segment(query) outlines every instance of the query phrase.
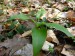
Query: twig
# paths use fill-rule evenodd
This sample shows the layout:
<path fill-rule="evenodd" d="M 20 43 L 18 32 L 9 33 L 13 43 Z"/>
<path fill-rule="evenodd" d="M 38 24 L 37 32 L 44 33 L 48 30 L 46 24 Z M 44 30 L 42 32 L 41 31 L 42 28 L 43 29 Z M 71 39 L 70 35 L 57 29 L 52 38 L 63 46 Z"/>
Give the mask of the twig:
<path fill-rule="evenodd" d="M 25 37 L 31 34 L 33 32 L 31 30 L 24 32 L 21 36 L 21 37 Z"/>

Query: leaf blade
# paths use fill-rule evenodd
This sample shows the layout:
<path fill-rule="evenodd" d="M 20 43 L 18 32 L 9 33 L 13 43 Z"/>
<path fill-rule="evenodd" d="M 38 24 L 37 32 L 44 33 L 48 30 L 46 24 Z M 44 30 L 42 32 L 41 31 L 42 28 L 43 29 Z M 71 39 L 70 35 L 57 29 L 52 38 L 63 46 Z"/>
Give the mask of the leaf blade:
<path fill-rule="evenodd" d="M 30 19 L 29 16 L 28 16 L 25 14 L 21 13 L 16 15 L 11 16 L 8 20 L 12 20 L 17 18 L 22 20 L 26 20 Z"/>
<path fill-rule="evenodd" d="M 32 30 L 32 36 L 33 48 L 33 56 L 37 56 L 39 53 L 45 41 L 47 34 L 47 32 L 45 28 L 37 29 L 39 28 L 35 28 L 33 29 Z"/>
<path fill-rule="evenodd" d="M 74 36 L 64 27 L 58 24 L 54 23 L 46 23 L 47 28 L 48 27 L 52 27 L 63 32 L 63 34 L 64 32 L 67 36 L 72 37 Z"/>
<path fill-rule="evenodd" d="M 36 19 L 40 19 L 41 15 L 42 17 L 44 13 L 45 15 L 46 12 L 44 8 L 42 8 L 39 10 L 38 11 L 36 14 Z"/>

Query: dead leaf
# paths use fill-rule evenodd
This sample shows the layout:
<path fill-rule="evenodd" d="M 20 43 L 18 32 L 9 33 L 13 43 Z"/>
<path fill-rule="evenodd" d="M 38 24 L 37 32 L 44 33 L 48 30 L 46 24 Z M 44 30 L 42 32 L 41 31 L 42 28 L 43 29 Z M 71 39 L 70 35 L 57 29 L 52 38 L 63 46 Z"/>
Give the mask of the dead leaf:
<path fill-rule="evenodd" d="M 61 53 L 62 50 L 64 45 L 59 45 L 54 48 L 54 49 L 60 53 Z"/>
<path fill-rule="evenodd" d="M 61 53 L 67 56 L 75 56 L 75 47 L 69 45 L 65 45 Z"/>
<path fill-rule="evenodd" d="M 23 7 L 22 12 L 28 14 L 29 12 L 29 8 L 24 8 Z"/>
<path fill-rule="evenodd" d="M 67 14 L 68 21 L 69 20 L 70 20 L 74 22 L 75 22 L 75 12 L 73 10 L 69 10 Z"/>
<path fill-rule="evenodd" d="M 75 30 L 74 30 L 70 27 L 71 28 L 67 28 L 70 33 L 74 36 L 75 36 Z"/>
<path fill-rule="evenodd" d="M 47 56 L 41 51 L 39 55 L 37 56 Z"/>
<path fill-rule="evenodd" d="M 47 33 L 47 39 L 46 40 L 50 42 L 51 42 L 51 41 L 56 43 L 59 44 L 59 42 L 54 32 L 52 31 L 54 30 L 48 30 Z"/>

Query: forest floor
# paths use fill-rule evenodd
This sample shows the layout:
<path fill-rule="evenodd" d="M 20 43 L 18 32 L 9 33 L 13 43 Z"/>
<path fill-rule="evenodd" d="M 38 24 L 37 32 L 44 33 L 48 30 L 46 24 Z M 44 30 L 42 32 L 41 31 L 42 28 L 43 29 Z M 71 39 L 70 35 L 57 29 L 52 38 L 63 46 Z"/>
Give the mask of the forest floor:
<path fill-rule="evenodd" d="M 39 11 L 42 7 L 46 12 L 40 17 L 40 21 L 42 21 L 42 20 L 49 23 L 56 23 L 62 25 L 64 27 L 75 37 L 75 1 L 71 0 L 73 1 L 67 0 L 55 0 L 57 1 L 53 0 L 3 0 L 5 1 L 1 0 L 0 3 L 0 56 L 33 56 L 32 38 L 31 33 L 31 29 L 33 29 L 34 25 L 31 21 L 26 20 L 26 21 L 18 19 L 18 18 L 12 20 L 11 16 L 12 17 L 14 15 L 16 15 L 22 13 L 30 16 L 31 19 L 32 17 L 35 21 L 37 11 Z M 47 30 L 47 35 L 46 40 L 41 50 L 39 55 L 37 56 L 75 56 L 75 38 L 72 39 L 62 32 L 53 28 L 54 29 L 51 29 Z M 49 46 L 53 47 L 49 50 Z M 9 22 L 9 18 L 11 19 Z M 60 29 L 62 29 L 61 27 Z M 37 35 L 38 37 L 38 34 Z"/>

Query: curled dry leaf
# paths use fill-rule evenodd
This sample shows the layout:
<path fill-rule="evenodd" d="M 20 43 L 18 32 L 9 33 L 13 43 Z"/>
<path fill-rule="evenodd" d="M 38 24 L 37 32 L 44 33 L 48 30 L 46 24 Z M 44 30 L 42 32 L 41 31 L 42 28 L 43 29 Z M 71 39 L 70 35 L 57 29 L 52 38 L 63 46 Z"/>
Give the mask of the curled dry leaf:
<path fill-rule="evenodd" d="M 47 33 L 47 39 L 46 40 L 50 42 L 51 42 L 51 41 L 56 43 L 59 44 L 59 42 L 57 38 L 52 30 L 48 30 Z"/>

